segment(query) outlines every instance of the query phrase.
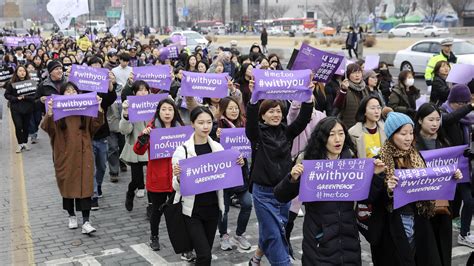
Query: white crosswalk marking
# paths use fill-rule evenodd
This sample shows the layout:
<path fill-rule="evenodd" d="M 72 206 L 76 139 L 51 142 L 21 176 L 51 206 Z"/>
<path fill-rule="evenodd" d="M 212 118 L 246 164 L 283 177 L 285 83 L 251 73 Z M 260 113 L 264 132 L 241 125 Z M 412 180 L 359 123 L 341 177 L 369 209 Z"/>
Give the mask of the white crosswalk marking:
<path fill-rule="evenodd" d="M 101 257 L 114 255 L 122 253 L 124 253 L 124 251 L 118 248 L 113 249 L 105 250 L 98 255 L 93 256 L 88 254 L 76 256 L 68 258 L 64 258 L 48 261 L 45 262 L 46 265 L 59 265 L 71 263 L 76 262 L 80 263 L 82 265 L 98 266 L 102 265 L 96 260 L 96 258 Z"/>
<path fill-rule="evenodd" d="M 140 244 L 130 246 L 134 251 L 145 259 L 150 263 L 153 265 L 187 265 L 186 263 L 182 262 L 169 263 L 168 261 L 167 261 L 154 251 L 150 249 L 150 247 L 144 243 Z"/>

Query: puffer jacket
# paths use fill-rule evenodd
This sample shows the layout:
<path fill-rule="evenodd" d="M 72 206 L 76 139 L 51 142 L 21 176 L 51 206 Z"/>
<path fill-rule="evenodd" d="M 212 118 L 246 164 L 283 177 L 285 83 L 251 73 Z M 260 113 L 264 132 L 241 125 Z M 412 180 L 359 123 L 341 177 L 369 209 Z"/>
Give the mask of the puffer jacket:
<path fill-rule="evenodd" d="M 387 106 L 392 108 L 396 112 L 404 113 L 414 119 L 416 112 L 416 101 L 420 96 L 420 90 L 413 86 L 408 89 L 401 85 L 402 84 L 397 84 L 393 89 L 390 95 L 389 100 Z"/>
<path fill-rule="evenodd" d="M 361 265 L 361 251 L 359 235 L 353 201 L 322 201 L 304 203 L 306 212 L 303 223 L 303 242 L 302 246 L 303 250 L 302 265 Z M 288 173 L 286 177 L 274 188 L 274 193 L 277 200 L 281 202 L 288 202 L 298 195 L 300 183 L 290 183 L 291 175 Z M 370 194 L 377 194 L 380 189 L 374 190 L 372 187 L 382 188 L 384 176 L 374 174 Z M 350 151 L 346 151 L 341 154 L 341 159 L 345 159 L 352 158 Z M 297 160 L 301 160 L 305 156 L 301 153 Z"/>

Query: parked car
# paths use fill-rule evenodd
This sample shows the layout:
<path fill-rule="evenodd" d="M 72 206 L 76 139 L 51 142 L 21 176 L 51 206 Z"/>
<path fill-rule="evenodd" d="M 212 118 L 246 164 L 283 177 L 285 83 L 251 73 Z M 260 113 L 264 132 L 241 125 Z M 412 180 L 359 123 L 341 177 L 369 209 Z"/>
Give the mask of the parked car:
<path fill-rule="evenodd" d="M 324 36 L 334 36 L 336 33 L 336 29 L 331 27 L 324 27 L 324 29 L 323 27 L 321 31 L 323 35 Z"/>
<path fill-rule="evenodd" d="M 400 50 L 396 53 L 393 66 L 401 70 L 409 70 L 422 75 L 425 71 L 426 66 L 430 58 L 436 54 L 439 54 L 441 50 L 441 43 L 442 39 L 426 39 L 428 40 L 419 41 L 405 49 Z M 460 39 L 454 39 L 452 50 L 458 59 L 457 63 L 474 65 L 474 44 L 466 40 Z"/>
<path fill-rule="evenodd" d="M 423 33 L 425 37 L 432 36 L 430 37 L 435 37 L 439 36 L 443 34 L 449 34 L 449 32 L 448 28 L 441 28 L 434 25 L 428 25 L 423 28 Z"/>
<path fill-rule="evenodd" d="M 402 23 L 389 30 L 389 37 L 410 37 L 413 35 L 418 34 L 422 34 L 423 32 L 423 24 L 419 23 Z"/>
<path fill-rule="evenodd" d="M 268 28 L 267 30 L 267 34 L 273 36 L 280 36 L 284 34 L 285 33 L 281 30 L 277 28 Z"/>
<path fill-rule="evenodd" d="M 223 25 L 219 25 L 215 26 L 212 26 L 212 28 L 211 32 L 215 34 L 216 35 L 225 35 L 226 33 L 226 27 Z"/>
<path fill-rule="evenodd" d="M 176 35 L 186 36 L 187 47 L 191 49 L 192 50 L 194 50 L 196 46 L 206 46 L 208 42 L 205 37 L 198 33 L 199 32 L 191 31 L 175 31 L 177 32 L 173 32 L 170 34 L 170 38 Z"/>

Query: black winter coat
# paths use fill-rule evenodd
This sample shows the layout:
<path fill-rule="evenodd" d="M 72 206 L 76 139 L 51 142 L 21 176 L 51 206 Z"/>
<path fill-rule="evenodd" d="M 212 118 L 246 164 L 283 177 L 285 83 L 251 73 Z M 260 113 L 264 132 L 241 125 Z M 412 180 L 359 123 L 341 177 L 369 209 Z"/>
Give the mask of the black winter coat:
<path fill-rule="evenodd" d="M 313 108 L 313 103 L 303 103 L 299 115 L 292 124 L 288 125 L 283 120 L 279 126 L 269 126 L 261 122 L 258 113 L 260 103 L 255 104 L 249 103 L 247 106 L 247 115 L 246 134 L 251 143 L 252 151 L 251 181 L 262 186 L 273 187 L 279 183 L 290 171 L 292 166 L 291 151 L 293 141 L 306 127 L 310 121 Z"/>
<path fill-rule="evenodd" d="M 25 95 L 23 100 L 18 100 L 19 95 L 12 85 L 11 82 L 7 82 L 5 86 L 5 90 L 4 97 L 9 101 L 9 105 L 12 112 L 15 112 L 19 113 L 24 114 L 30 113 L 34 111 L 34 104 L 35 96 L 33 95 Z"/>
<path fill-rule="evenodd" d="M 448 141 L 454 146 L 466 144 L 470 141 L 465 139 L 462 127 L 460 120 L 472 111 L 474 110 L 471 104 L 469 104 L 462 107 L 457 110 L 450 113 L 444 108 L 442 106 L 440 109 L 442 113 L 442 128 L 446 134 Z"/>
<path fill-rule="evenodd" d="M 328 201 L 324 202 L 312 202 L 304 203 L 306 211 L 303 223 L 303 250 L 302 265 L 361 265 L 361 251 L 358 227 L 356 221 L 356 214 L 354 208 L 354 202 L 350 201 L 345 202 L 341 201 Z M 277 200 L 281 202 L 288 202 L 298 195 L 300 183 L 290 183 L 291 176 L 289 173 L 274 189 L 274 193 Z M 373 195 L 377 196 L 383 187 L 384 175 L 374 175 L 372 181 L 370 194 L 367 203 L 373 201 Z M 351 158 L 350 151 L 346 151 L 341 154 L 341 158 Z"/>
<path fill-rule="evenodd" d="M 447 99 L 449 94 L 449 87 L 445 79 L 441 78 L 439 75 L 435 75 L 435 76 L 432 83 L 432 88 L 430 98 L 430 102 L 435 104 L 439 106 L 444 103 Z"/>
<path fill-rule="evenodd" d="M 45 112 L 45 106 L 42 102 L 41 104 L 40 98 L 43 96 L 50 96 L 54 94 L 59 94 L 59 89 L 62 84 L 67 82 L 66 78 L 63 76 L 62 80 L 57 82 L 57 83 L 53 82 L 49 76 L 39 84 L 36 93 L 35 97 L 37 106 L 44 112 Z"/>

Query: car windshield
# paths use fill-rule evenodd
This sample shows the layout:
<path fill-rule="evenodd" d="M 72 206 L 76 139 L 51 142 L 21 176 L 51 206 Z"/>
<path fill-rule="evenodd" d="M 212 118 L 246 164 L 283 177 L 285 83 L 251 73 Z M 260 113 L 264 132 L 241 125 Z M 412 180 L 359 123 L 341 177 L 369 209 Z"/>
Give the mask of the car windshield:
<path fill-rule="evenodd" d="M 455 42 L 453 45 L 453 50 L 454 54 L 459 55 L 470 54 L 474 54 L 474 44 L 471 44 L 473 43 L 466 41 L 462 41 L 464 42 Z"/>
<path fill-rule="evenodd" d="M 192 33 L 184 33 L 184 34 L 187 38 L 188 39 L 202 39 L 202 36 L 200 34 L 191 32 Z"/>

